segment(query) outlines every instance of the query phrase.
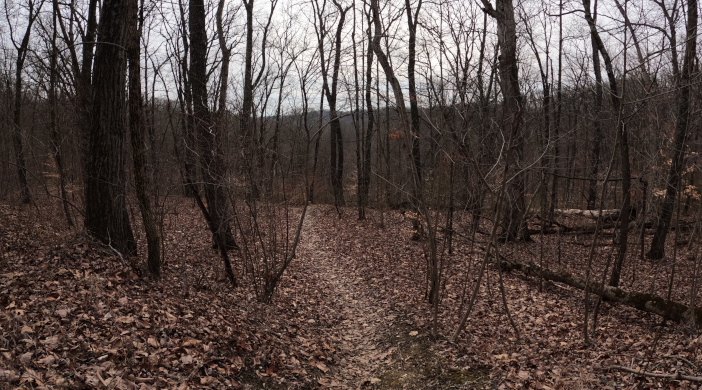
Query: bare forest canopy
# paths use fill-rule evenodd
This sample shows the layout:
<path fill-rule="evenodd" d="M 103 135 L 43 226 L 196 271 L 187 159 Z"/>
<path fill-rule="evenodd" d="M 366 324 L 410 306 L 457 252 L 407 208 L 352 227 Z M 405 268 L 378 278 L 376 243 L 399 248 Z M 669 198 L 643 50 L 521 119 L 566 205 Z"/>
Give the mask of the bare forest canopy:
<path fill-rule="evenodd" d="M 515 384 L 545 388 L 576 386 L 576 375 L 594 388 L 702 382 L 696 325 L 702 320 L 699 286 L 702 216 L 700 167 L 702 102 L 698 0 L 481 0 L 471 1 L 231 0 L 4 0 L 0 29 L 0 225 L 3 262 L 16 265 L 0 276 L 0 353 L 0 383 L 99 387 L 248 385 L 413 388 Z M 280 317 L 240 319 L 230 313 L 207 324 L 237 346 L 226 352 L 195 324 L 191 290 L 218 310 L 230 306 L 243 313 L 260 309 Z M 105 353 L 92 360 L 88 329 L 114 324 L 114 315 L 136 349 L 116 362 L 114 334 L 96 339 Z M 145 303 L 153 286 L 168 307 L 135 320 L 129 302 Z M 490 343 L 469 332 L 491 323 L 500 331 Z M 382 304 L 371 299 L 390 273 L 396 276 Z M 168 324 L 160 334 L 138 331 L 156 317 Z M 58 309 L 30 302 L 48 295 L 66 306 Z M 71 297 L 54 296 L 54 283 L 68 283 Z M 85 341 L 62 351 L 53 337 Z M 90 304 L 74 306 L 76 294 L 98 294 Z M 58 378 L 56 370 L 79 364 L 75 375 Z M 399 372 L 422 371 L 406 383 Z M 61 270 L 53 283 L 46 278 L 54 266 Z M 559 329 L 552 340 L 544 337 L 550 325 Z M 552 352 L 579 363 L 562 365 Z M 324 280 L 324 295 L 308 287 Z M 92 324 L 81 329 L 71 313 Z M 277 334 L 288 320 L 296 330 Z M 397 330 L 396 339 L 381 332 L 384 327 Z M 315 340 L 321 324 L 332 330 Z M 633 342 L 635 331 L 651 336 Z"/>

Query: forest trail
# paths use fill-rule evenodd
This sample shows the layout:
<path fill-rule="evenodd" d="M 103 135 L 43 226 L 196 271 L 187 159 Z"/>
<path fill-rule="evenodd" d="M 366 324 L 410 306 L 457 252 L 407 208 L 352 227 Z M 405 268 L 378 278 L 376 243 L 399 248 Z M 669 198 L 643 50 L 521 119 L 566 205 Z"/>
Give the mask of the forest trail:
<path fill-rule="evenodd" d="M 349 389 L 360 388 L 380 382 L 375 376 L 390 362 L 393 349 L 383 350 L 382 334 L 393 324 L 394 315 L 385 311 L 372 296 L 373 290 L 356 271 L 351 260 L 340 255 L 338 238 L 330 236 L 316 220 L 320 210 L 310 205 L 303 227 L 303 235 L 298 253 L 306 257 L 310 265 L 311 278 L 314 278 L 321 297 L 326 301 L 320 305 L 335 311 L 336 320 L 326 330 L 327 339 L 334 341 L 330 348 L 334 349 L 341 360 L 333 362 L 333 366 L 320 368 L 326 375 L 318 380 L 322 386 Z"/>

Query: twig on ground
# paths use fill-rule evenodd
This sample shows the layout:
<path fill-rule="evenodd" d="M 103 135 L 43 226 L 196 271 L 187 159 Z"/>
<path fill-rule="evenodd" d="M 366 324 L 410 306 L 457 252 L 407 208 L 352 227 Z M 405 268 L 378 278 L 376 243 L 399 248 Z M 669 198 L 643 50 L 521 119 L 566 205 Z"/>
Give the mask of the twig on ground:
<path fill-rule="evenodd" d="M 111 245 L 111 239 L 108 234 L 108 247 L 112 249 L 119 257 L 124 265 L 126 266 L 127 264 L 122 254 L 115 248 Z"/>
<path fill-rule="evenodd" d="M 698 377 L 694 376 L 684 375 L 678 372 L 674 374 L 669 374 L 649 372 L 640 370 L 633 369 L 621 366 L 613 365 L 615 366 L 604 367 L 601 369 L 608 370 L 612 370 L 621 371 L 643 376 L 676 380 L 684 380 L 696 382 L 702 382 L 702 377 Z"/>

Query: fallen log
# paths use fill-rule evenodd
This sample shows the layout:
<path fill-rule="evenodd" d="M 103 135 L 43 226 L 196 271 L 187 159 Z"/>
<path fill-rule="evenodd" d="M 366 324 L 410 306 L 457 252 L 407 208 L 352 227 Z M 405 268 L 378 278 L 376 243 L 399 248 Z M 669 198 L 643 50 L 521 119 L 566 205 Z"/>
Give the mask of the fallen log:
<path fill-rule="evenodd" d="M 565 225 L 562 225 L 558 227 L 551 227 L 543 230 L 543 235 L 567 234 L 571 235 L 576 234 L 593 234 L 595 231 L 595 224 L 576 227 L 569 227 Z M 619 226 L 618 222 L 603 222 L 598 231 L 606 230 L 615 228 Z M 529 234 L 538 235 L 542 232 L 540 229 L 529 229 Z M 644 225 L 644 229 L 650 229 L 654 227 L 653 222 L 647 221 Z"/>
<path fill-rule="evenodd" d="M 554 210 L 554 215 L 567 216 L 582 216 L 593 219 L 597 219 L 601 215 L 605 219 L 618 220 L 620 215 L 621 211 L 620 209 L 607 209 L 599 211 L 599 210 L 568 209 L 567 209 L 558 209 Z"/>
<path fill-rule="evenodd" d="M 643 371 L 615 365 L 616 366 L 602 367 L 603 370 L 612 370 L 621 371 L 638 375 L 642 376 L 660 378 L 674 380 L 684 380 L 696 382 L 702 382 L 702 377 L 691 376 L 689 375 L 684 375 L 680 373 L 670 374 L 658 373 Z"/>
<path fill-rule="evenodd" d="M 653 294 L 628 291 L 610 286 L 601 287 L 600 283 L 590 281 L 589 286 L 591 292 L 604 298 L 642 311 L 658 315 L 668 320 L 687 323 L 694 319 L 696 324 L 702 324 L 702 308 L 696 308 L 693 314 L 688 306 L 678 302 L 670 301 Z M 557 272 L 531 264 L 525 264 L 502 258 L 501 264 L 503 269 L 520 271 L 527 275 L 542 276 L 546 280 L 562 283 L 583 290 L 587 287 L 586 282 L 566 272 Z"/>

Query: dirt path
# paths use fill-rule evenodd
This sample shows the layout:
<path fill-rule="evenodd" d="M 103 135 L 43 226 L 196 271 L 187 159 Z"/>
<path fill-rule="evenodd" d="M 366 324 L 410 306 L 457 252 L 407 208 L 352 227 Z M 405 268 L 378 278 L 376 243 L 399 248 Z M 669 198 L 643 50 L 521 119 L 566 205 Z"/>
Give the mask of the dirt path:
<path fill-rule="evenodd" d="M 345 259 L 337 249 L 338 243 L 316 221 L 317 214 L 322 211 L 311 205 L 303 227 L 303 239 L 298 252 L 302 255 L 308 257 L 314 274 L 320 294 L 325 301 L 321 306 L 334 310 L 336 319 L 331 326 L 325 329 L 328 338 L 334 342 L 333 348 L 339 358 L 318 382 L 324 386 L 354 389 L 379 382 L 376 376 L 391 359 L 392 349 L 383 350 L 381 336 L 396 317 L 385 311 L 370 295 L 372 291 L 354 269 L 350 259 Z"/>

